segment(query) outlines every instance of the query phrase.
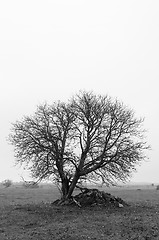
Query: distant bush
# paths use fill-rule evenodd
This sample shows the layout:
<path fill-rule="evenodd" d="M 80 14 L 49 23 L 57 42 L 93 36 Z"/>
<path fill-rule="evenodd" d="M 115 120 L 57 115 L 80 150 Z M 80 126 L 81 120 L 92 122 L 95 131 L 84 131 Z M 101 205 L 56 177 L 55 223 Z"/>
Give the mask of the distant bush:
<path fill-rule="evenodd" d="M 3 181 L 2 184 L 3 186 L 7 188 L 8 187 L 9 187 L 13 184 L 11 180 L 7 179 Z"/>
<path fill-rule="evenodd" d="M 159 190 L 159 185 L 157 185 L 156 188 L 156 190 Z"/>

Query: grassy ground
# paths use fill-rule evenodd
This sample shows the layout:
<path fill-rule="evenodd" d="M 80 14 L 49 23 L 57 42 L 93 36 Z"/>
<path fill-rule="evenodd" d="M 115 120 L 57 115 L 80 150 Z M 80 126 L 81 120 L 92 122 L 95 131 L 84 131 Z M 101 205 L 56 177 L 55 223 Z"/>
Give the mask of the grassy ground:
<path fill-rule="evenodd" d="M 88 239 L 97 240 L 118 240 L 135 239 L 148 240 L 159 239 L 159 191 L 156 191 L 155 188 L 149 187 L 138 190 L 135 188 L 120 188 L 106 189 L 107 192 L 120 197 L 131 205 L 123 208 L 110 209 L 97 207 L 81 208 L 75 207 L 60 207 L 49 204 L 60 196 L 56 188 L 46 187 L 35 189 L 27 189 L 20 187 L 12 187 L 7 189 L 1 188 L 0 191 L 0 240 L 31 240 L 61 240 L 83 240 Z"/>

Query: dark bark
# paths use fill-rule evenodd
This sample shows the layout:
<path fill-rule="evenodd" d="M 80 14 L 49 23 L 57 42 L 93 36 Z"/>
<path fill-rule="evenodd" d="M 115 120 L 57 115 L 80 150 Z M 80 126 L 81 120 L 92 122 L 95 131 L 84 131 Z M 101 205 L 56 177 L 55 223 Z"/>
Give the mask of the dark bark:
<path fill-rule="evenodd" d="M 76 172 L 74 177 L 71 183 L 70 182 L 68 178 L 66 177 L 67 178 L 63 179 L 62 184 L 62 189 L 61 187 L 62 193 L 62 200 L 66 200 L 70 199 L 72 195 L 77 183 L 79 179 L 80 175 Z"/>
<path fill-rule="evenodd" d="M 67 195 L 67 199 L 69 199 L 71 197 L 74 190 L 78 181 L 79 177 L 77 176 L 75 176 L 69 188 L 69 190 Z"/>
<path fill-rule="evenodd" d="M 62 194 L 62 199 L 66 199 L 69 189 L 69 180 L 66 178 L 65 177 L 62 181 L 62 188 L 61 186 Z"/>

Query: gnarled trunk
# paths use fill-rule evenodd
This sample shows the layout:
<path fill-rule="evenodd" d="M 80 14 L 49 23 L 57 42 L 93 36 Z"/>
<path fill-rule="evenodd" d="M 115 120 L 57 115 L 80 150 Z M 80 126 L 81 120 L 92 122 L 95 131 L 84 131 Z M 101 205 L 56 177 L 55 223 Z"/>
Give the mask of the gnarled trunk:
<path fill-rule="evenodd" d="M 69 189 L 69 180 L 66 178 L 65 177 L 62 181 L 61 192 L 62 190 L 62 199 L 65 200 L 67 196 Z"/>
<path fill-rule="evenodd" d="M 62 180 L 62 189 L 61 187 L 62 193 L 62 200 L 65 200 L 63 201 L 70 199 L 72 195 L 77 183 L 79 179 L 79 176 L 76 172 L 74 176 L 74 177 L 71 183 L 72 184 L 70 184 L 68 179 L 66 178 Z"/>

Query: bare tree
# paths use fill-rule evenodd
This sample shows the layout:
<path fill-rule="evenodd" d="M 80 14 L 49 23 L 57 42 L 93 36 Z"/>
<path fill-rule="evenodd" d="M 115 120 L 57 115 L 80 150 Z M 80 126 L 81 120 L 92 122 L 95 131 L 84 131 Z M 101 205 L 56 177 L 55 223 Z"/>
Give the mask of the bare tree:
<path fill-rule="evenodd" d="M 26 181 L 21 175 L 21 177 L 23 181 L 23 186 L 26 188 L 39 188 L 38 181 Z"/>
<path fill-rule="evenodd" d="M 140 163 L 145 157 L 145 150 L 149 148 L 144 140 L 144 130 L 142 130 L 143 119 L 136 119 L 133 111 L 117 100 L 113 100 L 107 96 L 96 95 L 91 92 L 80 92 L 71 99 L 68 103 L 56 102 L 51 105 L 40 105 L 33 116 L 29 117 L 25 117 L 20 121 L 14 123 L 9 138 L 9 142 L 14 145 L 17 163 L 26 164 L 31 171 L 33 176 L 38 179 L 45 179 L 51 177 L 55 181 L 61 185 L 62 197 L 63 200 L 69 199 L 78 183 L 84 180 L 96 182 L 102 182 L 106 184 L 112 184 L 117 180 L 125 181 L 131 176 L 131 172 L 135 169 L 136 164 Z"/>

